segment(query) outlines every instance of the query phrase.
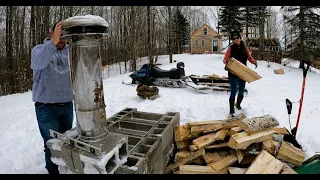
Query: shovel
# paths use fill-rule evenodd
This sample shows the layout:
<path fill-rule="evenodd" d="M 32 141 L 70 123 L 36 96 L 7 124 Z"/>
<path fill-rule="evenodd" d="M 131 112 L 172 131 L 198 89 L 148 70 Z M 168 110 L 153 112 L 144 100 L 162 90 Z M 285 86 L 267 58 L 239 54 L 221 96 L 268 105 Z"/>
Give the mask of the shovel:
<path fill-rule="evenodd" d="M 310 61 L 304 61 L 302 62 L 303 64 L 303 79 L 302 90 L 301 95 L 299 108 L 298 115 L 296 123 L 296 126 L 290 131 L 292 132 L 295 137 L 297 132 L 300 119 L 302 107 L 304 95 L 305 84 L 306 80 L 306 76 L 310 66 Z M 305 63 L 308 66 L 306 67 L 305 68 Z"/>

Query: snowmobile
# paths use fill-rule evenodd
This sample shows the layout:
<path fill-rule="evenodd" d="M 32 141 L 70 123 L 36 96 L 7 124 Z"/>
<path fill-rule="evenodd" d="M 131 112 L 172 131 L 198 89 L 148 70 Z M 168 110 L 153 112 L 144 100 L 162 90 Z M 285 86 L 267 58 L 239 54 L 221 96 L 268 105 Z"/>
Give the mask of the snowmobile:
<path fill-rule="evenodd" d="M 173 68 L 169 70 L 165 70 L 161 69 L 155 65 L 145 64 L 138 70 L 129 75 L 130 76 L 132 80 L 132 84 L 139 84 L 152 85 L 166 87 L 179 88 L 183 88 L 187 87 L 187 85 L 184 68 L 185 66 L 183 62 L 178 62 L 176 66 L 176 68 Z"/>

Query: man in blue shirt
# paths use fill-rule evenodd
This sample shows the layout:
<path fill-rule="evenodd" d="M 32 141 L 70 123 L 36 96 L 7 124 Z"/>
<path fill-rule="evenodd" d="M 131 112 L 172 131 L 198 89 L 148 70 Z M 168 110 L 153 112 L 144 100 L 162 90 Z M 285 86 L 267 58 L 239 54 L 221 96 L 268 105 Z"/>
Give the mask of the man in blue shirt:
<path fill-rule="evenodd" d="M 50 38 L 46 38 L 42 44 L 38 44 L 32 49 L 31 56 L 31 67 L 33 71 L 33 78 L 32 97 L 35 104 L 35 110 L 40 133 L 44 141 L 46 169 L 47 169 L 49 174 L 59 174 L 58 166 L 52 162 L 50 149 L 46 145 L 47 141 L 52 138 L 49 133 L 49 129 L 62 133 L 63 133 L 72 128 L 73 120 L 73 93 L 70 76 L 69 55 L 69 46 L 66 40 L 60 37 L 62 31 L 62 27 L 61 23 L 56 23 L 50 33 Z"/>

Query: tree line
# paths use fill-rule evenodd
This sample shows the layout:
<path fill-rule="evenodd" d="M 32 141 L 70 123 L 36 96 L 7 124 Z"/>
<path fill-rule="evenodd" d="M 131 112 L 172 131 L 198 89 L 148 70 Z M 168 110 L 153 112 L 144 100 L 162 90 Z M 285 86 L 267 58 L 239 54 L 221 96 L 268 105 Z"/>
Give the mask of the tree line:
<path fill-rule="evenodd" d="M 159 55 L 169 55 L 170 62 L 173 61 L 172 54 L 188 52 L 190 36 L 195 30 L 205 23 L 209 25 L 228 40 L 228 36 L 232 29 L 239 29 L 245 32 L 245 37 L 258 37 L 262 43 L 264 38 L 279 37 L 279 32 L 284 33 L 284 50 L 287 57 L 303 60 L 307 58 L 314 60 L 319 59 L 319 29 L 319 16 L 317 12 L 320 8 L 316 6 L 298 6 L 282 7 L 281 11 L 284 21 L 277 19 L 277 13 L 269 6 L 206 6 L 202 7 L 184 6 L 0 6 L 0 39 L 2 43 L 0 50 L 0 96 L 10 94 L 25 92 L 31 90 L 32 82 L 32 71 L 30 67 L 31 59 L 31 49 L 37 44 L 42 43 L 54 23 L 70 17 L 89 14 L 101 16 L 109 23 L 109 35 L 102 41 L 102 57 L 103 65 L 108 65 L 120 62 L 124 62 L 126 70 L 132 71 L 137 69 L 136 63 L 126 63 L 130 61 L 134 62 L 141 57 L 148 57 L 151 63 L 156 63 Z"/>
<path fill-rule="evenodd" d="M 189 36 L 190 32 L 202 24 L 207 20 L 196 17 L 202 15 L 201 11 L 193 7 L 177 6 L 165 6 L 161 7 L 149 6 L 0 6 L 0 39 L 2 43 L 0 51 L 0 95 L 4 95 L 25 92 L 31 90 L 32 86 L 32 71 L 30 67 L 31 59 L 31 50 L 37 44 L 42 43 L 46 36 L 48 37 L 50 28 L 57 22 L 73 16 L 80 16 L 89 14 L 103 17 L 109 23 L 109 35 L 103 39 L 101 52 L 103 65 L 111 64 L 119 62 L 125 62 L 126 70 L 135 70 L 141 67 L 135 67 L 135 63 L 131 63 L 130 68 L 126 62 L 131 61 L 135 61 L 140 57 L 148 56 L 151 63 L 157 62 L 157 55 L 170 54 L 170 60 L 172 63 L 172 54 L 177 53 L 183 53 L 185 45 L 188 44 Z"/>
<path fill-rule="evenodd" d="M 250 33 L 252 37 L 260 38 L 260 45 L 259 49 L 261 54 L 262 54 L 261 59 L 263 59 L 264 43 L 264 39 L 273 37 L 275 38 L 279 38 L 278 33 L 272 33 L 278 30 L 283 32 L 284 56 L 293 59 L 300 60 L 300 68 L 302 68 L 302 60 L 309 60 L 315 62 L 320 61 L 320 46 L 319 42 L 320 34 L 320 23 L 319 6 L 282 6 L 281 8 L 283 29 L 279 29 L 279 24 L 275 23 L 276 18 L 273 11 L 267 6 L 222 6 L 220 12 L 218 26 L 222 34 L 227 35 L 234 29 L 238 29 L 243 32 L 245 32 L 245 37 L 248 37 Z M 230 42 L 230 36 L 229 38 L 229 44 Z"/>

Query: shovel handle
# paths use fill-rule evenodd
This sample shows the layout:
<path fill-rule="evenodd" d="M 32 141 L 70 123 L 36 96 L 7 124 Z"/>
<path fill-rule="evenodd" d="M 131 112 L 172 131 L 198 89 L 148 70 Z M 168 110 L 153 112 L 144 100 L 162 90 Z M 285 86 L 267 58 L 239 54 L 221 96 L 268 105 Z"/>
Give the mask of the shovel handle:
<path fill-rule="evenodd" d="M 303 75 L 305 78 L 310 67 L 310 61 L 303 61 Z M 307 64 L 307 67 L 305 67 L 305 64 Z"/>

